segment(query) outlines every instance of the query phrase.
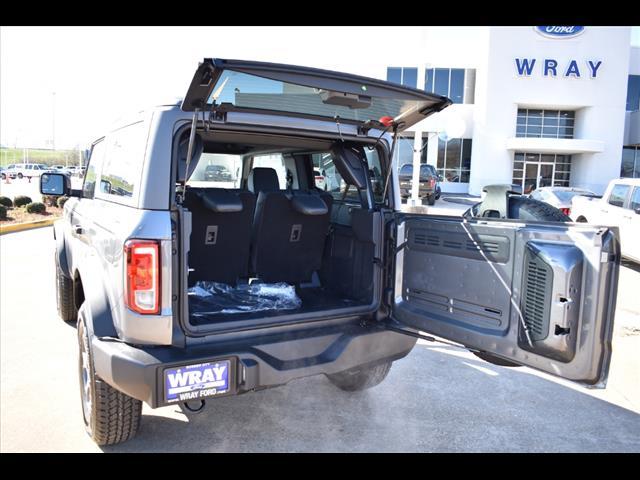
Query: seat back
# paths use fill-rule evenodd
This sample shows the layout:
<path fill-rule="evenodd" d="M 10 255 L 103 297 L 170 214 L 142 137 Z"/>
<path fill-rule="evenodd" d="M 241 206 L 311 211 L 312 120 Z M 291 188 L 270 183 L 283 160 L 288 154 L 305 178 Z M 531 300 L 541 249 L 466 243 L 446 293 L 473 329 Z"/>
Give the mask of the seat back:
<path fill-rule="evenodd" d="M 251 258 L 251 270 L 259 278 L 267 282 L 285 282 L 294 284 L 310 281 L 314 271 L 319 270 L 322 262 L 322 256 L 329 225 L 332 196 L 298 191 L 273 191 L 276 174 L 274 169 L 259 169 L 263 172 L 250 178 L 249 186 L 258 194 L 254 219 Z"/>
<path fill-rule="evenodd" d="M 255 196 L 250 192 L 239 190 L 229 190 L 217 188 L 187 188 L 183 205 L 192 212 L 192 227 L 189 256 L 189 268 L 193 269 L 189 274 L 189 287 L 197 281 L 211 281 L 231 284 L 235 284 L 239 278 L 247 277 L 250 253 L 251 232 L 255 205 Z"/>

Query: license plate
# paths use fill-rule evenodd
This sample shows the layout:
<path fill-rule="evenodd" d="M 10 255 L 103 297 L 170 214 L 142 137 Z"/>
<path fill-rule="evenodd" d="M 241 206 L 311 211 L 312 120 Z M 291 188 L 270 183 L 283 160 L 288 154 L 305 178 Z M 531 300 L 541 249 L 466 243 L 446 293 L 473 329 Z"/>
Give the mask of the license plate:
<path fill-rule="evenodd" d="M 210 362 L 169 368 L 164 370 L 165 397 L 167 403 L 188 401 L 200 399 L 228 393 L 230 389 L 231 379 L 231 360 L 222 360 L 224 361 Z"/>

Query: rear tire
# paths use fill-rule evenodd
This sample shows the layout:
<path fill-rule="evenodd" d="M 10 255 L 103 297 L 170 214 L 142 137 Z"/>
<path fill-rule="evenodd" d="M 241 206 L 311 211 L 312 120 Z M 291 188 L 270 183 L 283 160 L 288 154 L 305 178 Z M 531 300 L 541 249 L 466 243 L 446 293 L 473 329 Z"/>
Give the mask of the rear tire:
<path fill-rule="evenodd" d="M 86 431 L 95 443 L 99 445 L 111 445 L 123 442 L 135 436 L 139 427 L 142 408 L 142 402 L 126 395 L 110 386 L 96 375 L 94 368 L 89 338 L 83 318 L 81 307 L 78 319 L 79 363 L 79 376 L 83 417 Z"/>
<path fill-rule="evenodd" d="M 557 222 L 572 222 L 571 218 L 558 209 L 544 202 L 524 197 L 510 197 L 509 206 L 509 218 L 525 220 L 537 220 Z"/>
<path fill-rule="evenodd" d="M 22 173 L 18 173 L 17 176 L 18 179 L 22 179 L 23 178 L 23 174 Z"/>
<path fill-rule="evenodd" d="M 427 196 L 427 202 L 429 206 L 433 206 L 434 205 L 436 201 L 435 194 L 434 194 Z"/>
<path fill-rule="evenodd" d="M 63 321 L 68 322 L 73 322 L 77 321 L 78 313 L 73 296 L 73 283 L 72 279 L 65 277 L 60 266 L 58 265 L 57 256 L 55 260 L 56 270 L 56 294 L 58 314 Z"/>
<path fill-rule="evenodd" d="M 387 376 L 391 368 L 392 362 L 387 362 L 370 367 L 363 367 L 345 371 L 334 374 L 327 374 L 328 379 L 336 386 L 342 390 L 350 392 L 360 391 L 371 388 L 381 383 Z"/>

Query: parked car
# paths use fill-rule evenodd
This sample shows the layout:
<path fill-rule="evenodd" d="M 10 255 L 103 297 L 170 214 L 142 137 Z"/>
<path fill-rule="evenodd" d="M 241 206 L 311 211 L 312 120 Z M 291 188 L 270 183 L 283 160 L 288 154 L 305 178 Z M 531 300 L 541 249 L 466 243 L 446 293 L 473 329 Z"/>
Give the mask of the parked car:
<path fill-rule="evenodd" d="M 54 165 L 50 167 L 49 171 L 58 173 L 62 173 L 68 175 L 72 175 L 73 173 L 72 167 L 70 167 L 62 165 Z"/>
<path fill-rule="evenodd" d="M 420 167 L 419 199 L 426 199 L 429 205 L 434 205 L 436 200 L 440 198 L 441 190 L 439 183 L 439 177 L 433 165 L 423 164 Z M 398 174 L 400 183 L 400 193 L 403 200 L 406 200 L 411 194 L 413 175 L 413 165 L 409 163 L 401 166 Z"/>
<path fill-rule="evenodd" d="M 77 321 L 79 377 L 82 413 L 87 432 L 97 444 L 119 443 L 137 434 L 144 402 L 153 408 L 177 404 L 190 411 L 204 408 L 205 400 L 279 386 L 297 378 L 322 374 L 340 389 L 351 392 L 373 387 L 385 379 L 393 363 L 409 354 L 419 338 L 435 342 L 433 335 L 459 344 L 485 360 L 502 365 L 524 365 L 584 384 L 603 388 L 609 368 L 619 262 L 619 245 L 615 231 L 590 225 L 541 223 L 537 220 L 468 219 L 403 212 L 397 171 L 392 170 L 392 137 L 453 103 L 446 97 L 376 79 L 305 67 L 233 60 L 205 59 L 197 68 L 181 105 L 155 107 L 106 132 L 93 145 L 82 190 L 72 190 L 70 178 L 56 172 L 41 176 L 40 191 L 47 195 L 69 195 L 62 219 L 53 224 L 58 313 L 65 322 Z M 189 180 L 200 159 L 234 155 L 234 165 L 241 165 L 238 190 L 197 186 Z M 327 192 L 314 188 L 314 157 L 332 156 L 336 179 L 351 188 Z M 116 144 L 123 154 L 105 158 L 105 149 Z M 386 181 L 375 189 L 369 172 Z M 96 188 L 96 178 L 113 188 Z M 426 371 L 423 382 L 439 372 Z"/>
<path fill-rule="evenodd" d="M 581 222 L 601 225 L 616 226 L 620 232 L 622 255 L 636 262 L 640 262 L 640 179 L 625 178 L 610 181 L 602 197 L 588 196 L 590 197 L 576 196 L 572 198 L 572 218 L 577 222 Z"/>
<path fill-rule="evenodd" d="M 590 197 L 599 197 L 596 193 L 588 190 L 572 187 L 540 187 L 532 192 L 529 196 L 529 198 L 545 202 L 560 210 L 566 215 L 571 216 L 571 203 L 572 199 L 575 195 Z"/>
<path fill-rule="evenodd" d="M 0 178 L 3 180 L 5 180 L 7 177 L 5 173 L 5 167 L 1 167 L 0 165 Z"/>
<path fill-rule="evenodd" d="M 233 176 L 226 166 L 222 165 L 209 165 L 205 167 L 204 177 L 206 181 L 213 181 L 228 182 L 234 180 Z"/>
<path fill-rule="evenodd" d="M 39 177 L 42 173 L 52 171 L 46 164 L 26 163 L 21 164 L 15 164 L 9 165 L 6 169 L 5 174 L 7 175 L 12 179 L 16 178 L 21 179 L 24 177 L 30 178 L 35 177 Z"/>

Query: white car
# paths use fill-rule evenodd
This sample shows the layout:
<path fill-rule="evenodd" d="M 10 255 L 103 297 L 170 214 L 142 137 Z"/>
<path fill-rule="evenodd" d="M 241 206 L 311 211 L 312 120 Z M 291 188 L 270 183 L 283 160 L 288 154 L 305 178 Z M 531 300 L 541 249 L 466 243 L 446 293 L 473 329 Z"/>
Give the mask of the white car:
<path fill-rule="evenodd" d="M 574 196 L 598 197 L 598 195 L 591 191 L 583 189 L 571 187 L 540 187 L 532 192 L 529 196 L 532 199 L 545 202 L 562 211 L 566 215 L 571 216 L 571 202 Z"/>
<path fill-rule="evenodd" d="M 640 263 L 640 178 L 634 179 L 626 178 L 613 180 L 609 184 L 602 198 L 575 196 L 572 200 L 572 212 L 571 216 L 574 221 L 609 226 L 618 226 L 620 233 L 621 255 Z"/>

